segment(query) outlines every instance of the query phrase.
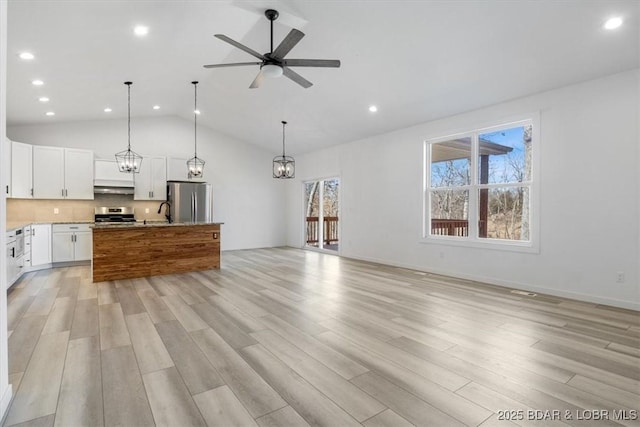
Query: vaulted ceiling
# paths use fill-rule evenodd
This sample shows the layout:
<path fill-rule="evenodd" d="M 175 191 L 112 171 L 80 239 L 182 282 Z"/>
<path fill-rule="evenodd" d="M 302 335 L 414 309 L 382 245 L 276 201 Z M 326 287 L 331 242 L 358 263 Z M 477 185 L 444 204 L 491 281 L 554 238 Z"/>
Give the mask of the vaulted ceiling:
<path fill-rule="evenodd" d="M 8 0 L 8 125 L 122 118 L 126 117 L 126 80 L 132 80 L 132 116 L 177 115 L 189 120 L 193 118 L 193 80 L 199 80 L 199 122 L 239 139 L 277 151 L 280 143 L 281 120 L 287 120 L 288 151 L 295 154 L 370 136 L 546 90 L 639 67 L 639 3 L 633 0 L 443 1 L 392 0 L 330 1 L 275 0 L 271 1 L 115 1 L 111 0 L 59 1 Z M 315 84 L 307 90 L 285 78 L 266 80 L 260 89 L 248 89 L 258 70 L 258 66 L 207 70 L 203 64 L 252 61 L 252 57 L 212 36 L 221 32 L 261 53 L 269 52 L 269 24 L 263 14 L 267 7 L 281 12 L 274 29 L 276 45 L 294 27 L 307 34 L 287 57 L 341 59 L 341 69 L 295 69 Z M 623 16 L 624 24 L 617 31 L 605 31 L 601 25 L 612 15 Z M 150 33 L 144 37 L 133 36 L 134 25 L 148 25 Z M 32 52 L 36 59 L 26 62 L 17 56 L 22 51 Z M 37 101 L 40 95 L 51 98 L 47 105 Z M 41 87 L 31 85 L 34 78 L 45 81 Z M 379 107 L 376 114 L 367 111 L 372 103 Z M 45 116 L 45 111 L 55 111 L 55 116 Z"/>

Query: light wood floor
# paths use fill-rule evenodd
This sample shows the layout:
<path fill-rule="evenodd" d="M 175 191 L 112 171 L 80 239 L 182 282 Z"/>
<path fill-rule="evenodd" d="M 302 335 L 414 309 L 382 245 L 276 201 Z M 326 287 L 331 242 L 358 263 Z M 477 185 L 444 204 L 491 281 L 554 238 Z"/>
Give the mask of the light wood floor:
<path fill-rule="evenodd" d="M 15 395 L 4 424 L 39 426 L 158 425 L 261 426 L 318 425 L 328 426 L 493 425 L 640 425 L 634 411 L 640 409 L 640 313 L 546 296 L 526 297 L 511 293 L 506 289 L 293 249 L 266 249 L 224 253 L 220 271 L 91 284 L 88 267 L 61 268 L 29 274 L 9 293 L 9 372 Z M 560 411 L 558 419 L 535 420 L 545 414 L 527 411 Z M 579 420 L 606 413 L 610 420 Z"/>

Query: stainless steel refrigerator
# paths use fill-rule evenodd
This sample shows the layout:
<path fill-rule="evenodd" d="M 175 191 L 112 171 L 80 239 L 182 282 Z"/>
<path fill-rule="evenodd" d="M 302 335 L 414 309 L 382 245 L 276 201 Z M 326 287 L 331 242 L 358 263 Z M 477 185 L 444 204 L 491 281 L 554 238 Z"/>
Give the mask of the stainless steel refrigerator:
<path fill-rule="evenodd" d="M 177 181 L 167 181 L 167 199 L 169 206 L 171 221 L 178 223 L 180 222 L 205 223 L 213 221 L 213 203 L 212 188 L 211 184 Z"/>

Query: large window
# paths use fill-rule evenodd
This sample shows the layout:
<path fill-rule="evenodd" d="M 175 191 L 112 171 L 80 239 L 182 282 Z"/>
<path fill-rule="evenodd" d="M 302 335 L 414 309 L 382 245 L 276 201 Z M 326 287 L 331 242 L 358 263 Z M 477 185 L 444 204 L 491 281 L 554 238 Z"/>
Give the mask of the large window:
<path fill-rule="evenodd" d="M 506 125 L 428 141 L 425 144 L 425 180 L 424 187 L 425 211 L 424 237 L 428 239 L 442 239 L 461 242 L 502 243 L 520 246 L 532 246 L 532 199 L 534 151 L 534 129 L 531 121 L 523 121 Z"/>

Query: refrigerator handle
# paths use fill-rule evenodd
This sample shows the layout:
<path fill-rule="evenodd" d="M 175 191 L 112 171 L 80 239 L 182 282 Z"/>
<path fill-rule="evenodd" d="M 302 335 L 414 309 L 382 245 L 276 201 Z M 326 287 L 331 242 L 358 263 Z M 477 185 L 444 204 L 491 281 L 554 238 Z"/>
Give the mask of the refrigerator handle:
<path fill-rule="evenodd" d="M 196 193 L 194 193 L 194 217 L 192 222 L 197 222 L 199 217 L 198 214 L 198 198 Z"/>
<path fill-rule="evenodd" d="M 191 217 L 190 219 L 192 223 L 194 220 L 195 202 L 195 193 L 192 192 L 191 197 Z"/>

